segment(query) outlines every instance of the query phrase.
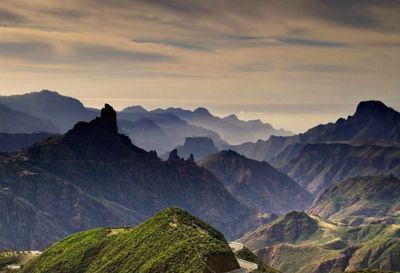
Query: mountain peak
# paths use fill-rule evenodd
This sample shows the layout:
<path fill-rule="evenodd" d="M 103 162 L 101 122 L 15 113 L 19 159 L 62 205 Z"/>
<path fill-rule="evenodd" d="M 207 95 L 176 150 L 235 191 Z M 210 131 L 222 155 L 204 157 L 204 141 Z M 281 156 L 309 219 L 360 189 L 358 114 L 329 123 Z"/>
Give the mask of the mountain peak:
<path fill-rule="evenodd" d="M 118 132 L 117 119 L 116 111 L 113 108 L 113 107 L 108 104 L 105 104 L 104 108 L 101 109 L 101 115 L 99 119 L 105 128 L 109 129 L 113 132 L 117 133 Z"/>
<path fill-rule="evenodd" d="M 393 110 L 385 105 L 383 102 L 375 100 L 371 100 L 367 101 L 363 101 L 359 103 L 356 110 L 356 114 L 368 114 L 376 112 L 380 112 Z"/>
<path fill-rule="evenodd" d="M 126 107 L 126 108 L 122 110 L 122 112 L 131 113 L 141 114 L 144 113 L 148 113 L 148 110 L 147 110 L 143 107 L 139 105 L 134 105 L 136 106 L 132 106 Z"/>
<path fill-rule="evenodd" d="M 198 108 L 194 110 L 194 113 L 202 115 L 211 115 L 211 114 L 206 108 L 202 107 L 198 107 Z"/>

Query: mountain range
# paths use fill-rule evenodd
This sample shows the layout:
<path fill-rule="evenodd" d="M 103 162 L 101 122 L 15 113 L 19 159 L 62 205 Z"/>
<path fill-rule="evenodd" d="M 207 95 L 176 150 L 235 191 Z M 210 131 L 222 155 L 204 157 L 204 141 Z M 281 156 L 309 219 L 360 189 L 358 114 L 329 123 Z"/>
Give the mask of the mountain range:
<path fill-rule="evenodd" d="M 290 176 L 303 187 L 315 195 L 324 188 L 337 181 L 356 176 L 386 174 L 400 175 L 399 147 L 398 138 L 400 134 L 400 113 L 378 101 L 366 101 L 359 104 L 354 115 L 346 119 L 340 118 L 336 122 L 317 126 L 302 134 L 287 137 L 277 136 L 272 136 L 266 141 L 259 140 L 255 143 L 246 143 L 236 146 L 231 146 L 232 149 L 250 158 L 267 161 L 280 170 Z"/>
<path fill-rule="evenodd" d="M 399 143 L 400 131 L 400 113 L 378 101 L 363 101 L 358 104 L 356 111 L 353 116 L 349 116 L 347 119 L 339 118 L 336 122 L 317 126 L 304 133 L 292 136 L 284 137 L 273 136 L 265 141 L 261 140 L 255 143 L 245 143 L 231 148 L 246 156 L 259 160 L 264 160 L 271 161 L 286 149 L 290 145 L 313 143 L 345 143 L 353 145 L 362 144 L 386 144 Z M 296 154 L 291 158 L 296 158 Z M 280 162 L 275 162 L 278 166 Z"/>
<path fill-rule="evenodd" d="M 164 162 L 158 158 L 155 152 L 148 152 L 133 145 L 128 137 L 118 133 L 117 113 L 107 104 L 101 111 L 101 115 L 90 122 L 80 122 L 64 135 L 50 137 L 15 155 L 4 155 L 0 160 L 0 185 L 3 195 L 2 219 L 6 219 L 5 223 L 0 226 L 2 239 L 0 247 L 41 248 L 66 235 L 77 231 L 99 226 L 122 225 L 135 225 L 161 209 L 172 206 L 178 206 L 209 222 L 223 231 L 228 238 L 237 237 L 257 222 L 256 210 L 245 206 L 232 196 L 211 172 L 198 166 L 192 161 L 172 160 Z"/>
<path fill-rule="evenodd" d="M 292 133 L 284 130 L 276 130 L 269 124 L 258 121 L 242 121 L 233 115 L 223 118 L 212 115 L 207 109 L 202 108 L 192 111 L 178 108 L 158 109 L 149 111 L 140 106 L 131 106 L 120 112 L 118 118 L 118 122 L 121 133 L 127 134 L 137 146 L 141 147 L 148 151 L 155 150 L 161 155 L 183 144 L 186 137 L 206 137 L 211 138 L 217 147 L 227 146 L 229 142 L 235 144 L 256 140 L 260 138 L 264 139 L 271 135 L 288 135 Z M 63 133 L 69 130 L 79 121 L 91 121 L 100 111 L 96 109 L 87 108 L 77 99 L 61 95 L 53 91 L 43 90 L 38 92 L 27 93 L 22 95 L 0 96 L 0 120 L 3 120 L 0 132 L 14 133 L 51 132 L 59 132 Z M 7 111 L 3 112 L 2 107 L 8 107 Z M 11 110 L 17 111 L 8 114 L 6 112 Z M 15 124 L 19 124 L 20 128 L 15 128 Z"/>
<path fill-rule="evenodd" d="M 267 123 L 264 123 L 259 120 L 255 120 L 245 121 L 239 120 L 237 116 L 233 114 L 222 118 L 212 115 L 206 108 L 200 107 L 192 111 L 179 108 L 171 108 L 164 109 L 158 109 L 151 111 L 157 113 L 170 113 L 190 123 L 191 124 L 207 128 L 216 132 L 225 140 L 232 144 L 240 144 L 247 141 L 256 141 L 259 139 L 265 139 L 272 135 L 278 135 L 283 136 L 292 135 L 292 132 L 281 129 L 277 130 Z M 141 111 L 146 110 L 142 108 Z"/>

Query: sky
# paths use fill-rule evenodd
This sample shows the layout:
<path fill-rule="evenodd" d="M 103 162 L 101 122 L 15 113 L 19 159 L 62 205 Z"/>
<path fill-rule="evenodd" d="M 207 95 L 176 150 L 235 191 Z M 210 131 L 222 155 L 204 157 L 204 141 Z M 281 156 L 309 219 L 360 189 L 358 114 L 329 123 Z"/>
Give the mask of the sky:
<path fill-rule="evenodd" d="M 142 105 L 149 109 L 172 106 L 192 109 L 202 106 L 221 116 L 233 113 L 244 119 L 260 119 L 276 127 L 301 132 L 317 124 L 329 122 L 353 113 L 358 102 L 362 100 L 377 99 L 400 111 L 400 0 L 169 0 L 71 0 L 65 1 L 43 0 L 0 0 L 0 95 L 18 94 L 45 89 L 53 90 L 80 99 L 86 106 L 99 107 L 106 101 L 118 109 L 131 105 Z"/>

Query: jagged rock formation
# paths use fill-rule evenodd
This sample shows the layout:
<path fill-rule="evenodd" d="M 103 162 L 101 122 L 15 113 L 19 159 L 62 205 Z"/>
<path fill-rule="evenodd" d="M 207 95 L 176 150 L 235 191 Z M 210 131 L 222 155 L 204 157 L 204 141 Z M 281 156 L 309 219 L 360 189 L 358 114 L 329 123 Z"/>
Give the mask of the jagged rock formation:
<path fill-rule="evenodd" d="M 312 201 L 311 195 L 297 184 L 294 180 L 277 170 L 267 163 L 249 159 L 231 150 L 214 153 L 198 163 L 208 169 L 216 175 L 230 192 L 241 201 L 247 205 L 255 207 L 263 212 L 272 213 L 284 213 L 288 211 L 297 209 L 302 210 L 308 207 Z"/>
<path fill-rule="evenodd" d="M 351 178 L 334 184 L 323 190 L 317 197 L 313 204 L 307 211 L 311 214 L 351 224 L 355 224 L 384 221 L 395 222 L 397 218 L 400 222 L 400 180 L 393 176 L 368 176 L 362 177 Z"/>
<path fill-rule="evenodd" d="M 7 234 L 7 240 L 0 240 L 0 247 L 41 248 L 67 234 L 94 227 L 116 225 L 134 225 L 163 208 L 174 206 L 182 207 L 219 228 L 231 239 L 243 233 L 256 222 L 256 211 L 245 206 L 235 199 L 212 173 L 190 161 L 161 161 L 154 152 L 148 152 L 133 145 L 127 136 L 118 133 L 116 113 L 110 106 L 106 105 L 100 116 L 90 122 L 79 122 L 66 134 L 49 138 L 42 141 L 16 155 L 0 157 L 0 187 L 10 196 L 1 211 L 5 214 L 0 220 L 0 234 Z M 18 209 L 20 201 L 30 208 L 29 217 L 24 217 L 25 209 Z M 30 226 L 18 232 L 17 227 Z M 47 221 L 53 222 L 52 228 L 48 228 Z"/>
<path fill-rule="evenodd" d="M 187 272 L 200 273 L 221 273 L 235 270 L 240 268 L 224 237 L 220 232 L 184 211 L 174 208 L 169 208 L 159 213 L 136 228 L 104 228 L 87 231 L 75 234 L 56 244 L 51 247 L 38 257 L 23 267 L 21 273 L 48 273 L 53 272 L 74 273 L 78 272 L 119 273 L 135 272 L 140 273 L 183 273 Z"/>

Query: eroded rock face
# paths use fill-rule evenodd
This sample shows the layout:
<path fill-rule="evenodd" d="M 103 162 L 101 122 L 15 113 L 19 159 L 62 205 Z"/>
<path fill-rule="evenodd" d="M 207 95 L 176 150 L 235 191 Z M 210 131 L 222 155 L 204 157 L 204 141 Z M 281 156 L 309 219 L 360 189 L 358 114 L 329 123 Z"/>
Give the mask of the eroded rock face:
<path fill-rule="evenodd" d="M 249 159 L 231 150 L 227 150 L 209 156 L 204 159 L 199 161 L 200 165 L 205 167 L 215 174 L 222 182 L 229 191 L 241 201 L 246 204 L 257 208 L 261 211 L 269 213 L 277 213 L 281 214 L 293 210 L 303 210 L 307 208 L 312 201 L 311 195 L 297 184 L 294 180 L 274 168 L 266 162 L 261 162 Z"/>

